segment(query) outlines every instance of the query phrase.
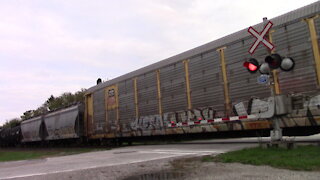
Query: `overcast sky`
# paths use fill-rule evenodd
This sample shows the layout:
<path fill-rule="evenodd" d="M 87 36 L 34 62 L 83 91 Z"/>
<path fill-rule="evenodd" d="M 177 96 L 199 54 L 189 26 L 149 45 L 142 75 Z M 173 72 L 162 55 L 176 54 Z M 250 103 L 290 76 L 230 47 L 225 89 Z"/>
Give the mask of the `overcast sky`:
<path fill-rule="evenodd" d="M 270 0 L 266 1 L 248 0 L 113 0 L 0 0 L 0 126 L 7 120 L 18 117 L 27 110 L 35 109 L 43 103 L 51 95 L 58 96 L 64 92 L 73 92 L 95 85 L 96 80 L 99 76 L 104 80 L 111 79 L 134 70 L 161 60 L 261 22 L 263 17 L 272 18 L 316 1 L 312 0 Z"/>

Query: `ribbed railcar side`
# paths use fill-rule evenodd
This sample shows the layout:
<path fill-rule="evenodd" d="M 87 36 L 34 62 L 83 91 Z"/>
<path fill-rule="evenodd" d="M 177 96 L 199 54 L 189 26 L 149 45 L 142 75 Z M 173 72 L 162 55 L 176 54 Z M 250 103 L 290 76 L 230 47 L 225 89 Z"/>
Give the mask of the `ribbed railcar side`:
<path fill-rule="evenodd" d="M 279 71 L 279 80 L 281 93 L 287 94 L 290 93 L 305 93 L 315 91 L 317 90 L 317 82 L 315 68 L 314 60 L 310 38 L 309 30 L 306 22 L 302 21 L 299 21 L 292 24 L 278 26 L 272 34 L 272 36 L 276 45 L 276 52 L 284 56 L 292 57 L 295 62 L 295 68 L 289 72 Z"/>
<path fill-rule="evenodd" d="M 123 133 L 127 133 L 130 134 L 131 128 L 130 129 L 130 124 L 133 120 L 135 117 L 135 98 L 134 93 L 133 80 L 131 79 L 129 79 L 118 83 L 119 93 L 119 119 L 121 127 Z"/>
<path fill-rule="evenodd" d="M 160 78 L 161 86 L 162 100 L 163 112 L 173 112 L 181 110 L 185 110 L 187 108 L 186 87 L 185 72 L 184 67 L 182 62 L 177 62 L 177 63 L 170 65 L 166 67 L 160 68 Z"/>
<path fill-rule="evenodd" d="M 137 81 L 138 101 L 138 108 L 139 116 L 145 116 L 158 114 L 158 110 L 157 91 L 157 81 L 156 72 L 154 71 L 142 75 L 137 77 Z"/>
<path fill-rule="evenodd" d="M 94 92 L 93 95 L 93 115 L 94 123 L 92 127 L 95 134 L 99 134 L 104 133 L 107 129 L 108 128 L 106 122 L 106 117 L 105 98 L 105 91 L 104 89 L 100 89 L 100 90 Z"/>
<path fill-rule="evenodd" d="M 191 99 L 192 107 L 196 109 L 202 107 L 212 107 L 215 111 L 219 112 L 218 116 L 224 116 L 224 107 L 223 82 L 221 72 L 220 59 L 218 52 L 214 50 L 207 52 L 205 52 L 190 59 L 189 66 L 190 83 L 191 95 Z"/>

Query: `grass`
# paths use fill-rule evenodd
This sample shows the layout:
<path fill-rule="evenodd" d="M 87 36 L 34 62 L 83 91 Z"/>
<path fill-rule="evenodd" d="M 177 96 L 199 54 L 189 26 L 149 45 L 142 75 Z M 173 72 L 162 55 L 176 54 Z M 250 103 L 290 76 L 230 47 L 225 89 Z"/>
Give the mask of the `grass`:
<path fill-rule="evenodd" d="M 98 148 L 48 148 L 36 148 L 32 149 L 20 148 L 22 149 L 17 148 L 13 148 L 11 149 L 0 149 L 0 162 L 10 161 L 23 160 L 33 159 L 50 157 L 55 156 L 59 156 L 76 154 L 94 151 L 102 150 L 106 150 L 108 149 Z"/>
<path fill-rule="evenodd" d="M 211 161 L 229 163 L 233 162 L 237 162 L 245 164 L 260 165 L 268 165 L 273 167 L 280 168 L 295 170 L 318 171 L 320 170 L 320 146 L 315 146 L 310 145 L 308 146 L 299 146 L 295 149 L 273 148 L 261 148 L 261 147 L 245 149 L 226 153 L 214 157 L 210 156 L 206 156 L 202 158 L 202 162 L 213 162 Z"/>

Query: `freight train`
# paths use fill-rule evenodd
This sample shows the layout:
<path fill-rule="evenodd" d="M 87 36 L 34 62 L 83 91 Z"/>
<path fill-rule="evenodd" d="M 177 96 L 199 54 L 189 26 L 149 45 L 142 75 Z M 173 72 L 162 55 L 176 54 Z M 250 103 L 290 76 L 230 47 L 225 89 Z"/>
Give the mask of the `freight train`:
<path fill-rule="evenodd" d="M 75 142 L 80 143 L 83 141 L 84 134 L 83 133 L 83 120 L 84 106 L 80 103 L 78 103 L 66 108 L 61 109 L 42 115 L 35 117 L 22 121 L 20 125 L 13 128 L 5 128 L 0 131 L 0 145 L 5 146 L 12 146 L 16 145 L 27 144 L 31 145 L 33 144 L 37 145 L 51 142 L 59 143 L 64 142 L 65 144 L 70 142 L 75 144 Z"/>
<path fill-rule="evenodd" d="M 284 129 L 284 133 L 299 134 L 310 134 L 320 131 L 320 57 L 319 48 L 320 18 L 320 1 L 272 19 L 273 26 L 268 35 L 269 41 L 276 46 L 272 53 L 278 53 L 281 57 L 291 57 L 294 61 L 296 66 L 290 71 L 272 70 L 269 84 L 257 84 L 259 73 L 251 74 L 243 67 L 243 63 L 249 59 L 254 58 L 261 64 L 270 53 L 264 46 L 260 45 L 252 55 L 248 51 L 255 40 L 245 29 L 145 67 L 108 81 L 100 83 L 88 89 L 85 96 L 85 105 L 78 104 L 71 107 L 23 121 L 20 126 L 15 129 L 1 131 L 1 142 L 8 142 L 19 141 L 23 143 L 46 142 L 75 139 L 83 141 L 98 141 L 122 139 L 129 139 L 141 137 L 168 137 L 197 134 L 205 136 L 210 135 L 214 136 L 222 132 L 232 132 L 236 134 L 252 131 L 269 130 L 273 128 L 275 116 L 280 121 L 280 127 Z M 264 23 L 260 23 L 252 27 L 259 30 L 263 29 Z M 16 136 L 11 140 L 5 140 L 11 135 L 8 131 L 12 131 L 12 135 L 20 135 L 20 139 Z"/>

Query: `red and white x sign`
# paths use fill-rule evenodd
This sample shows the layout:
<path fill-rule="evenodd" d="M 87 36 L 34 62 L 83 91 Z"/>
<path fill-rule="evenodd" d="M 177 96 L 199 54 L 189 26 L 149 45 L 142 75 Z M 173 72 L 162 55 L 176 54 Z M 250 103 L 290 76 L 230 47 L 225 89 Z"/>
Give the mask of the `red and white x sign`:
<path fill-rule="evenodd" d="M 249 26 L 248 32 L 253 35 L 256 39 L 255 43 L 253 44 L 249 50 L 249 53 L 252 54 L 253 54 L 261 42 L 268 48 L 271 50 L 274 49 L 274 45 L 271 43 L 266 39 L 263 37 L 266 35 L 273 25 L 273 24 L 270 20 L 265 26 L 262 32 L 258 33 L 254 28 L 250 27 Z"/>

